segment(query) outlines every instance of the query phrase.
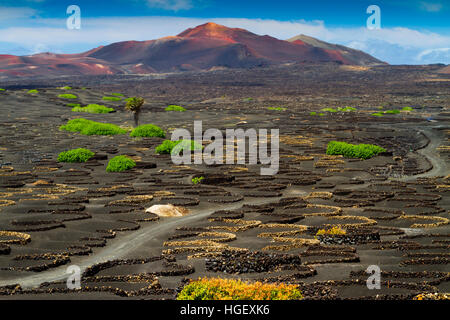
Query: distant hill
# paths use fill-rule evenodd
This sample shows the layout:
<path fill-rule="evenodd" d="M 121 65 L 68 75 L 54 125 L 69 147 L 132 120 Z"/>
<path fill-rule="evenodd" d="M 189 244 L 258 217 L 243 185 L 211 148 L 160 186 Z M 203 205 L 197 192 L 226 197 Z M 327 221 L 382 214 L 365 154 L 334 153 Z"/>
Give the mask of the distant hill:
<path fill-rule="evenodd" d="M 304 35 L 300 35 L 287 40 L 287 41 L 301 45 L 311 46 L 315 48 L 319 48 L 324 50 L 346 64 L 366 66 L 381 64 L 386 64 L 376 59 L 370 55 L 362 51 L 343 46 L 342 45 L 332 44 Z"/>
<path fill-rule="evenodd" d="M 331 44 L 303 35 L 284 41 L 267 35 L 261 36 L 239 28 L 230 28 L 213 23 L 207 23 L 196 27 L 188 29 L 176 36 L 165 37 L 158 40 L 117 42 L 106 46 L 102 46 L 80 54 L 62 54 L 44 53 L 28 56 L 0 55 L 0 78 L 32 76 L 87 75 L 118 74 L 141 74 L 198 70 L 208 70 L 215 67 L 238 68 L 249 68 L 293 62 L 306 63 L 335 62 L 348 65 L 376 65 L 384 63 L 363 52 L 338 45 Z"/>

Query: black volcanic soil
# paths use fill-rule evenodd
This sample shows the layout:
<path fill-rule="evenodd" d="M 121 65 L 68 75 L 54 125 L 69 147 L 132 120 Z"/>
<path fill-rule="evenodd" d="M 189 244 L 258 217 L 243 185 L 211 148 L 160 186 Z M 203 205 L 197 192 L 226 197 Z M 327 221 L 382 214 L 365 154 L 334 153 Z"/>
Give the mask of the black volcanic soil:
<path fill-rule="evenodd" d="M 21 81 L 0 83 L 7 90 L 0 93 L 0 231 L 13 231 L 17 234 L 0 232 L 0 295 L 6 299 L 62 299 L 122 298 L 172 299 L 186 280 L 214 276 L 295 283 L 300 285 L 306 299 L 409 299 L 420 292 L 449 292 L 449 124 L 450 91 L 448 86 L 449 76 L 436 73 L 442 66 L 388 66 L 368 68 L 331 65 L 294 65 L 250 70 L 222 70 L 211 72 L 162 75 L 151 77 L 104 77 Z M 169 132 L 176 128 L 192 129 L 194 120 L 203 120 L 203 130 L 210 128 L 280 128 L 280 170 L 275 176 L 260 176 L 258 166 L 234 165 L 204 165 L 174 166 L 169 156 L 155 154 L 154 148 L 163 140 L 158 138 L 132 139 L 127 134 L 110 137 L 88 136 L 57 130 L 67 120 L 79 117 L 131 127 L 132 117 L 122 109 L 125 102 L 102 102 L 102 97 L 113 92 L 144 96 L 147 102 L 140 123 L 154 123 Z M 326 146 L 329 140 L 377 144 L 387 149 L 387 153 L 365 161 L 326 156 Z M 90 148 L 98 157 L 82 164 L 61 164 L 56 161 L 59 152 L 78 147 Z M 152 205 L 168 203 L 188 208 L 191 212 L 183 217 L 161 218 L 144 211 Z M 137 160 L 138 167 L 123 173 L 105 172 L 107 160 L 119 154 L 128 155 Z M 110 114 L 82 114 L 71 112 L 68 102 L 105 104 L 118 110 Z M 79 265 L 83 272 L 81 291 L 66 290 L 66 268 L 71 265 Z M 377 265 L 382 269 L 381 290 L 367 290 L 365 269 L 370 265 Z M 318 229 L 339 224 L 348 231 L 344 237 L 314 237 Z M 413 111 L 379 117 L 371 116 L 381 105 L 385 110 L 412 107 Z M 356 112 L 311 114 L 325 107 L 356 107 Z M 170 104 L 183 105 L 187 112 L 167 112 L 163 109 Z M 59 98 L 58 94 L 71 92 L 79 97 L 74 102 Z M 206 183 L 192 185 L 191 178 L 204 175 Z M 153 195 L 151 200 L 135 200 L 129 196 Z M 26 88 L 38 88 L 39 94 L 28 94 Z M 286 111 L 268 110 L 267 107 L 284 107 Z M 57 89 L 62 85 L 71 85 L 73 90 Z"/>

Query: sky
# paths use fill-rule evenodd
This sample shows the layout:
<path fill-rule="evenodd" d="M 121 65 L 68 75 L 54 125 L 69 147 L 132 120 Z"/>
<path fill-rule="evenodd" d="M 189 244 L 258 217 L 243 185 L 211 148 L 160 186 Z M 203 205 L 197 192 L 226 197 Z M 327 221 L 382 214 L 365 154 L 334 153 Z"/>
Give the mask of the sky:
<path fill-rule="evenodd" d="M 422 64 L 439 63 L 450 64 L 450 0 L 297 0 L 293 1 L 277 0 L 121 0 L 69 0 L 0 0 L 0 54 L 28 55 L 41 52 L 72 53 L 84 52 L 98 46 L 126 40 L 149 40 L 177 34 L 189 28 L 208 22 L 215 22 L 230 27 L 239 27 L 261 35 L 270 35 L 280 39 L 288 39 L 302 33 L 328 42 L 340 44 L 364 51 L 383 61 L 393 64 Z M 80 29 L 71 29 L 67 28 L 67 21 L 75 13 L 66 11 L 71 4 L 80 7 L 80 19 L 69 21 L 80 21 Z M 366 10 L 372 5 L 378 6 L 380 14 L 378 20 L 371 19 L 375 12 Z M 375 22 L 379 23 L 379 28 L 369 27 Z"/>

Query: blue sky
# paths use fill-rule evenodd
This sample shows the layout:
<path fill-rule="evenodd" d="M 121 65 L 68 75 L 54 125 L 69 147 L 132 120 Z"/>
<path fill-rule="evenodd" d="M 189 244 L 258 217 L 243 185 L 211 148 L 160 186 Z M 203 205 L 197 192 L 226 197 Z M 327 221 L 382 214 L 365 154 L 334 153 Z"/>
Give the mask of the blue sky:
<path fill-rule="evenodd" d="M 97 46 L 125 40 L 147 40 L 176 34 L 187 28 L 211 21 L 231 27 L 242 27 L 258 34 L 267 34 L 282 39 L 287 39 L 299 34 L 306 34 L 329 42 L 342 44 L 365 51 L 384 61 L 394 64 L 450 63 L 450 0 L 349 0 L 345 1 L 317 0 L 302 1 L 234 0 L 221 1 L 217 0 L 116 0 L 103 1 L 71 0 L 0 0 L 0 54 L 10 54 L 25 55 L 46 51 L 62 53 L 72 53 L 85 51 Z M 81 30 L 66 29 L 67 7 L 74 4 L 81 8 Z M 366 26 L 367 19 L 370 15 L 365 12 L 369 5 L 379 5 L 381 12 L 381 30 L 369 30 Z"/>

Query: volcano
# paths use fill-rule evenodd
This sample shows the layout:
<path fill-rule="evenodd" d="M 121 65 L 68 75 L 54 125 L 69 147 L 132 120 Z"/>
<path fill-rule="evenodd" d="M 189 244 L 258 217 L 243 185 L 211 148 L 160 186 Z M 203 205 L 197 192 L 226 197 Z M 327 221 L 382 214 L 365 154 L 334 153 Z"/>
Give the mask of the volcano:
<path fill-rule="evenodd" d="M 250 68 L 289 63 L 311 63 L 332 62 L 349 65 L 362 65 L 366 66 L 383 64 L 385 63 L 363 52 L 342 46 L 330 44 L 304 35 L 285 41 L 266 35 L 261 36 L 240 28 L 230 28 L 213 23 L 207 23 L 187 30 L 177 35 L 161 38 L 156 40 L 140 41 L 125 41 L 99 47 L 83 53 L 75 54 L 62 54 L 44 53 L 28 56 L 0 55 L 0 78 L 32 76 L 93 75 L 122 74 L 144 74 L 186 71 L 207 70 L 218 67 L 229 68 Z"/>

